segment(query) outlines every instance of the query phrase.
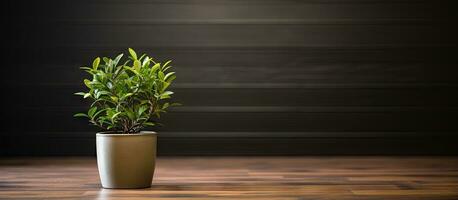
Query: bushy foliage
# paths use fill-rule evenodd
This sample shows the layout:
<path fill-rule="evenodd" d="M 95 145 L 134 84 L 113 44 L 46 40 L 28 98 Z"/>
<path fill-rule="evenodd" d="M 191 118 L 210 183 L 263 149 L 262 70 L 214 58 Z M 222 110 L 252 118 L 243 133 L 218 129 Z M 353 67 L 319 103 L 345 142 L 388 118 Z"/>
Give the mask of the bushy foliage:
<path fill-rule="evenodd" d="M 153 126 L 157 124 L 156 120 L 160 118 L 160 114 L 166 112 L 169 107 L 174 106 L 179 104 L 170 102 L 173 92 L 168 89 L 176 77 L 174 72 L 170 71 L 171 66 L 169 61 L 162 64 L 145 55 L 138 57 L 135 51 L 129 48 L 129 58 L 122 62 L 123 58 L 123 53 L 113 59 L 105 57 L 101 60 L 98 56 L 93 62 L 91 67 L 80 67 L 92 76 L 92 80 L 84 79 L 84 83 L 89 91 L 74 93 L 80 95 L 85 99 L 89 99 L 92 103 L 87 113 L 78 113 L 73 116 L 77 117 L 84 117 L 88 118 L 90 123 L 105 130 L 121 133 L 137 133 L 145 127 L 149 126 Z"/>

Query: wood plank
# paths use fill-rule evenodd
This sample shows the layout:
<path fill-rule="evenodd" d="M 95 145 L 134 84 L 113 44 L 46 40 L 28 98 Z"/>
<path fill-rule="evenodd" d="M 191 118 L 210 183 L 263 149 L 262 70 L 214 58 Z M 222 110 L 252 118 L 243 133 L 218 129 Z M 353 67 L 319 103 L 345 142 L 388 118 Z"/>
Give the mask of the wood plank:
<path fill-rule="evenodd" d="M 248 157 L 158 157 L 155 175 L 151 188 L 135 190 L 124 190 L 104 189 L 100 187 L 95 159 L 91 157 L 58 158 L 4 158 L 0 160 L 0 199 L 147 199 L 151 198 L 160 199 L 232 199 L 345 199 L 391 199 L 395 200 L 426 199 L 433 200 L 458 198 L 458 159 L 454 157 Z"/>

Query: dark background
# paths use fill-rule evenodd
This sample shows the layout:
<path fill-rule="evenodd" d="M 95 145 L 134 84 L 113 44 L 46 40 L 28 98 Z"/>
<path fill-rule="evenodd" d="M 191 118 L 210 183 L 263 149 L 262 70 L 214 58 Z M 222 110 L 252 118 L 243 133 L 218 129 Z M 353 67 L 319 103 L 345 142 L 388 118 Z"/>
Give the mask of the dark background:
<path fill-rule="evenodd" d="M 458 115 L 457 22 L 454 1 L 408 0 L 82 0 L 38 1 L 10 0 L 1 2 L 4 25 L 2 29 L 4 51 L 1 72 L 2 102 L 2 122 L 0 138 L 1 155 L 95 155 L 95 128 L 87 125 L 85 120 L 72 118 L 72 114 L 85 110 L 88 104 L 72 93 L 83 90 L 82 80 L 86 75 L 78 67 L 90 64 L 96 56 L 114 56 L 130 47 L 150 55 L 160 61 L 172 59 L 178 76 L 174 89 L 176 100 L 185 105 L 164 116 L 162 121 L 166 126 L 156 129 L 159 133 L 159 155 L 350 155 L 387 154 L 446 155 L 457 154 Z"/>

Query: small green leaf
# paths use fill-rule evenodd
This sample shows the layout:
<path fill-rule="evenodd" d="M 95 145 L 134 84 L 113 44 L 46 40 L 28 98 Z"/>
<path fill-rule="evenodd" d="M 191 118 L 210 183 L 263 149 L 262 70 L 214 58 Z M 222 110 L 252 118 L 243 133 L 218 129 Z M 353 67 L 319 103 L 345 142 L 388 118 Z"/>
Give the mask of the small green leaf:
<path fill-rule="evenodd" d="M 150 63 L 150 58 L 147 56 L 146 56 L 143 61 L 142 66 L 144 68 L 148 67 Z"/>
<path fill-rule="evenodd" d="M 93 118 L 94 115 L 97 110 L 97 107 L 93 107 L 91 108 L 90 108 L 88 112 L 88 116 L 91 118 Z"/>
<path fill-rule="evenodd" d="M 167 61 L 162 67 L 165 68 L 168 64 L 172 62 L 172 60 Z M 164 71 L 165 71 L 165 70 L 164 69 Z"/>
<path fill-rule="evenodd" d="M 124 66 L 127 66 L 128 62 L 129 64 L 131 60 L 129 60 L 125 61 L 126 62 L 122 65 Z"/>
<path fill-rule="evenodd" d="M 84 113 L 77 113 L 72 116 L 76 117 L 88 117 L 88 115 Z"/>
<path fill-rule="evenodd" d="M 160 65 L 160 63 L 156 63 L 152 68 L 153 69 L 151 69 L 153 73 L 157 71 L 159 69 Z"/>
<path fill-rule="evenodd" d="M 138 60 L 142 60 L 146 55 L 147 54 L 144 54 L 138 58 Z"/>
<path fill-rule="evenodd" d="M 164 81 L 163 86 L 161 91 L 163 91 L 167 89 L 170 85 L 170 83 L 169 82 L 165 82 Z"/>
<path fill-rule="evenodd" d="M 137 60 L 137 55 L 135 51 L 131 48 L 128 49 L 128 50 L 131 56 L 134 60 Z"/>
<path fill-rule="evenodd" d="M 87 93 L 81 92 L 76 92 L 78 93 L 74 93 L 74 95 L 79 95 L 83 96 Z"/>
<path fill-rule="evenodd" d="M 165 79 L 164 78 L 165 76 L 163 72 L 161 71 L 158 72 L 158 78 L 159 76 L 160 80 L 164 81 Z"/>
<path fill-rule="evenodd" d="M 134 67 L 135 71 L 140 72 L 141 64 L 142 63 L 138 60 L 135 60 L 133 64 L 133 69 Z"/>
<path fill-rule="evenodd" d="M 165 81 L 170 84 L 171 84 L 172 81 L 176 79 L 176 76 L 174 75 L 172 76 L 171 76 Z"/>
<path fill-rule="evenodd" d="M 116 66 L 118 65 L 119 61 L 120 61 L 124 54 L 119 54 L 113 61 L 113 65 Z"/>
<path fill-rule="evenodd" d="M 115 102 L 118 102 L 119 99 L 117 98 L 119 97 L 113 96 L 109 97 Z"/>
<path fill-rule="evenodd" d="M 95 95 L 96 100 L 97 99 L 100 98 L 101 95 L 107 95 L 111 93 L 107 91 L 97 91 Z"/>
<path fill-rule="evenodd" d="M 90 84 L 91 84 L 91 81 L 87 79 L 83 79 L 85 80 L 83 81 L 85 85 L 89 88 L 92 88 Z"/>
<path fill-rule="evenodd" d="M 172 98 L 169 96 L 173 94 L 173 92 L 171 91 L 165 91 L 165 92 L 161 94 L 159 99 L 165 99 Z"/>
<path fill-rule="evenodd" d="M 144 122 L 143 125 L 146 126 L 155 126 L 155 123 L 151 122 Z"/>
<path fill-rule="evenodd" d="M 128 97 L 132 96 L 134 94 L 132 93 L 128 93 L 124 95 L 121 97 L 121 100 L 123 100 L 127 98 Z"/>
<path fill-rule="evenodd" d="M 167 99 L 172 98 L 168 95 L 161 95 L 159 99 L 163 100 L 161 99 Z"/>
<path fill-rule="evenodd" d="M 166 74 L 164 78 L 164 79 L 166 82 L 168 78 L 175 74 L 175 72 L 170 72 Z"/>
<path fill-rule="evenodd" d="M 162 93 L 162 95 L 171 95 L 175 93 L 171 91 L 164 91 L 166 92 Z"/>
<path fill-rule="evenodd" d="M 135 118 L 135 113 L 130 110 L 125 110 L 125 112 L 127 115 L 129 119 L 134 120 Z"/>
<path fill-rule="evenodd" d="M 114 114 L 111 118 L 112 121 L 114 121 L 114 120 L 118 115 L 122 114 L 122 112 L 118 112 Z"/>
<path fill-rule="evenodd" d="M 141 106 L 138 111 L 138 116 L 140 116 L 149 108 L 146 106 Z"/>
<path fill-rule="evenodd" d="M 85 99 L 91 96 L 91 94 L 90 93 L 86 93 L 83 97 Z"/>
<path fill-rule="evenodd" d="M 92 65 L 94 70 L 97 70 L 98 67 L 100 62 L 100 57 L 97 57 L 93 62 L 93 64 Z"/>
<path fill-rule="evenodd" d="M 103 62 L 104 60 L 105 64 L 108 64 L 110 59 L 111 58 L 103 57 Z"/>
<path fill-rule="evenodd" d="M 139 72 L 138 72 L 134 69 L 130 67 L 126 66 L 124 66 L 124 70 L 125 69 L 132 72 L 137 75 L 140 75 Z"/>
<path fill-rule="evenodd" d="M 161 71 L 165 71 L 164 72 L 171 68 L 173 66 L 168 66 L 162 69 L 164 70 Z"/>
<path fill-rule="evenodd" d="M 97 99 L 89 106 L 92 107 L 96 105 L 96 103 L 103 101 L 107 101 L 104 99 Z"/>
<path fill-rule="evenodd" d="M 94 118 L 100 114 L 101 113 L 105 111 L 106 111 L 106 109 L 102 109 L 98 111 L 92 116 Z"/>

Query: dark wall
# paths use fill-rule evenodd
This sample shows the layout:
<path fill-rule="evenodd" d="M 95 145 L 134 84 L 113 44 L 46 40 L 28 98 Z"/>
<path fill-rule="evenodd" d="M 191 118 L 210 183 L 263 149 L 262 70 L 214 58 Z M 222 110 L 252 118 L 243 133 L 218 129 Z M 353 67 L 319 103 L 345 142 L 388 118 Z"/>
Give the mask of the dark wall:
<path fill-rule="evenodd" d="M 162 118 L 165 127 L 159 127 L 159 153 L 163 155 L 181 155 L 236 154 L 240 155 L 361 154 L 457 154 L 458 115 L 457 22 L 453 1 L 413 0 L 158 0 L 84 0 L 37 1 L 11 0 L 2 2 L 2 11 L 6 25 L 4 29 L 4 54 L 1 83 L 3 88 L 2 103 L 1 155 L 63 155 L 94 154 L 96 129 L 83 120 L 72 118 L 73 113 L 85 110 L 87 103 L 71 93 L 83 90 L 82 78 L 86 76 L 78 67 L 90 64 L 95 56 L 114 56 L 130 47 L 149 54 L 159 60 L 173 59 L 178 78 L 174 88 L 176 100 L 185 104 Z"/>

